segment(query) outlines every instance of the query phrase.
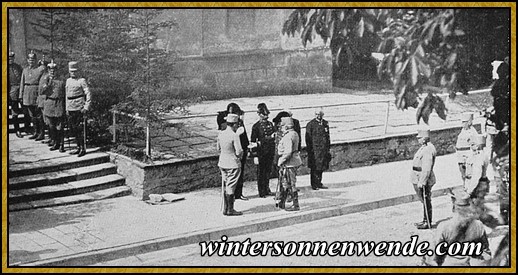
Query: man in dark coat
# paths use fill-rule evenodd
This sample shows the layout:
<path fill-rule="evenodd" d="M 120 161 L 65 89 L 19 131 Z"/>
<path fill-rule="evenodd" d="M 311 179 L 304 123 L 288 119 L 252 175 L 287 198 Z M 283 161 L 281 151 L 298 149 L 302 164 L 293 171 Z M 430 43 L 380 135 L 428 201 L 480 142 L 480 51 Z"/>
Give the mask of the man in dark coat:
<path fill-rule="evenodd" d="M 48 74 L 43 77 L 42 80 L 41 91 L 44 99 L 43 102 L 43 114 L 49 126 L 49 132 L 51 151 L 58 150 L 61 152 L 65 152 L 64 147 L 64 136 L 63 129 L 65 109 L 65 81 L 59 78 L 57 74 L 57 65 L 52 61 L 47 65 L 48 69 Z"/>
<path fill-rule="evenodd" d="M 315 112 L 315 118 L 309 122 L 306 127 L 306 136 L 305 134 L 308 158 L 308 166 L 311 171 L 311 185 L 313 190 L 324 189 L 328 188 L 322 184 L 322 173 L 329 168 L 329 163 L 331 159 L 330 148 L 330 141 L 329 126 L 327 121 L 323 119 L 324 113 L 322 109 L 317 109 Z"/>
<path fill-rule="evenodd" d="M 20 83 L 22 71 L 23 70 L 21 66 L 14 62 L 15 54 L 14 52 L 9 52 L 9 60 L 8 81 L 9 93 L 8 102 L 11 109 L 13 124 L 17 137 L 22 138 L 22 135 L 20 131 L 18 119 L 18 115 L 22 113 L 22 110 L 20 106 L 19 95 Z M 28 123 L 26 122 L 25 127 L 26 132 L 29 124 Z M 27 117 L 25 117 L 25 121 L 27 122 Z"/>
<path fill-rule="evenodd" d="M 41 78 L 45 72 L 45 68 L 42 66 L 38 66 L 36 54 L 32 52 L 28 56 L 28 62 L 29 66 L 23 69 L 20 84 L 19 98 L 23 100 L 23 104 L 28 110 L 30 116 L 35 127 L 35 133 L 28 139 L 43 140 L 44 138 L 44 130 L 43 115 L 41 111 L 38 107 L 38 101 L 39 83 Z"/>
<path fill-rule="evenodd" d="M 251 141 L 257 143 L 258 147 L 258 169 L 257 173 L 258 183 L 258 188 L 259 196 L 263 198 L 270 195 L 273 195 L 269 187 L 269 183 L 270 175 L 272 170 L 275 151 L 275 128 L 272 122 L 268 121 L 269 111 L 265 103 L 260 103 L 257 108 L 259 108 L 257 112 L 260 118 L 261 119 L 252 126 Z"/>

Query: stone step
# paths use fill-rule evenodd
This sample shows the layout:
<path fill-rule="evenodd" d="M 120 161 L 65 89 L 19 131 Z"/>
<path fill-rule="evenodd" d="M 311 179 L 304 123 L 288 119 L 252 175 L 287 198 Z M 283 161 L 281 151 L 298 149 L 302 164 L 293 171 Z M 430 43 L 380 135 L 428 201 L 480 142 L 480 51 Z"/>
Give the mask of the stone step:
<path fill-rule="evenodd" d="M 124 196 L 131 195 L 131 189 L 126 186 L 118 186 L 112 188 L 76 195 L 34 201 L 17 203 L 8 205 L 8 211 L 17 211 L 33 209 L 40 208 L 60 206 L 65 205 L 76 204 L 111 198 L 120 197 Z"/>
<path fill-rule="evenodd" d="M 125 182 L 125 178 L 117 174 L 113 174 L 95 178 L 70 182 L 62 184 L 53 185 L 30 188 L 27 189 L 13 190 L 9 192 L 8 199 L 9 204 L 12 204 L 25 202 L 30 203 L 34 201 L 50 199 L 58 197 L 62 197 L 82 194 L 123 185 Z"/>
<path fill-rule="evenodd" d="M 94 178 L 117 173 L 117 166 L 109 162 L 76 168 L 60 171 L 16 177 L 9 179 L 9 190 L 16 190 L 61 184 L 69 182 Z"/>
<path fill-rule="evenodd" d="M 20 163 L 9 165 L 9 170 L 8 174 L 9 178 L 52 172 L 60 171 L 75 168 L 88 166 L 103 163 L 109 162 L 109 155 L 105 153 L 99 152 L 95 152 L 91 153 L 87 151 L 86 155 L 79 158 L 75 155 L 68 156 L 35 162 L 27 163 Z"/>

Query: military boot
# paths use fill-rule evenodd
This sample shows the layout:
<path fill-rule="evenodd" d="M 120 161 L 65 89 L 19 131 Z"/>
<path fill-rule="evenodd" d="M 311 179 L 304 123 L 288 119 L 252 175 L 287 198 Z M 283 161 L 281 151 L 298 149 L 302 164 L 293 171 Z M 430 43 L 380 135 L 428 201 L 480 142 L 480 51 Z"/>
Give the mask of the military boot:
<path fill-rule="evenodd" d="M 17 115 L 15 116 L 13 115 L 12 117 L 14 130 L 15 130 L 16 135 L 18 138 L 22 138 L 23 137 L 21 133 Z"/>
<path fill-rule="evenodd" d="M 35 141 L 40 141 L 44 139 L 45 137 L 45 125 L 40 121 L 38 121 L 39 127 L 38 135 L 35 139 Z"/>
<path fill-rule="evenodd" d="M 286 198 L 287 192 L 285 190 L 281 190 L 280 192 L 279 201 L 276 206 L 281 209 L 285 209 Z"/>
<path fill-rule="evenodd" d="M 81 144 L 80 148 L 80 152 L 78 153 L 78 157 L 82 157 L 83 156 L 86 154 L 86 149 L 84 144 Z"/>
<path fill-rule="evenodd" d="M 431 202 L 430 202 L 428 203 L 427 204 L 427 208 L 428 212 L 425 212 L 424 208 L 423 210 L 424 214 L 423 212 L 424 217 L 423 218 L 424 222 L 421 224 L 416 225 L 416 228 L 419 229 L 432 229 L 432 209 Z M 429 223 L 428 225 L 427 217 L 428 215 Z"/>
<path fill-rule="evenodd" d="M 52 151 L 54 151 L 60 149 L 60 135 L 58 130 L 53 130 L 49 129 L 49 133 L 52 132 L 53 146 L 49 149 Z"/>
<path fill-rule="evenodd" d="M 230 195 L 226 194 L 224 195 L 226 196 L 228 205 L 227 212 L 225 215 L 230 216 L 238 216 L 243 214 L 244 213 L 234 210 L 234 203 L 235 199 L 233 194 Z"/>
<path fill-rule="evenodd" d="M 35 119 L 33 121 L 34 126 L 34 130 L 33 134 L 28 138 L 31 139 L 36 139 L 38 137 L 39 133 L 40 130 L 38 129 L 40 128 L 39 121 Z"/>
<path fill-rule="evenodd" d="M 292 206 L 284 209 L 287 211 L 299 211 L 300 209 L 298 199 L 298 192 L 294 191 L 292 196 L 293 200 L 293 202 Z"/>
<path fill-rule="evenodd" d="M 49 128 L 48 133 L 49 138 L 49 142 L 46 144 L 50 147 L 53 147 L 55 145 L 55 141 L 56 137 L 55 136 L 56 134 L 54 129 L 53 128 Z"/>
<path fill-rule="evenodd" d="M 226 194 L 224 194 L 223 201 L 224 205 L 223 203 L 223 215 L 225 215 L 225 217 L 228 213 L 228 199 Z"/>
<path fill-rule="evenodd" d="M 60 130 L 56 133 L 58 133 L 58 140 L 60 144 L 59 152 L 63 153 L 65 152 L 64 143 L 64 131 L 62 130 Z"/>

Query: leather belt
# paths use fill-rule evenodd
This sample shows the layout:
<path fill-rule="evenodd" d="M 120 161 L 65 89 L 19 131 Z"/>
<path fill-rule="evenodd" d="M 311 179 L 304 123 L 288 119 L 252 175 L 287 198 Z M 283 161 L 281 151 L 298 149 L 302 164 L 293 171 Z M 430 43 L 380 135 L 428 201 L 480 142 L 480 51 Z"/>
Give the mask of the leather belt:
<path fill-rule="evenodd" d="M 415 171 L 421 172 L 422 170 L 422 168 L 420 167 L 415 167 L 415 166 L 411 168 Z"/>
<path fill-rule="evenodd" d="M 66 98 L 70 100 L 71 100 L 79 98 L 86 96 L 83 94 L 83 95 L 68 97 Z"/>
<path fill-rule="evenodd" d="M 37 86 L 40 84 L 34 84 L 24 83 L 25 86 Z"/>
<path fill-rule="evenodd" d="M 469 147 L 459 147 L 455 149 L 457 149 L 457 151 L 464 151 L 472 149 Z"/>

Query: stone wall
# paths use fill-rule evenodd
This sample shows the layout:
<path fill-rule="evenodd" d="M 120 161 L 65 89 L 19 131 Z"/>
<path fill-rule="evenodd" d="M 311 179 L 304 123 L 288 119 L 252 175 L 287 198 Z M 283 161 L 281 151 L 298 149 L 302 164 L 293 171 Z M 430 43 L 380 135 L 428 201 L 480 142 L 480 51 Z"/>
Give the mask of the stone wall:
<path fill-rule="evenodd" d="M 246 52 L 187 58 L 182 58 L 176 62 L 175 67 L 177 74 L 173 75 L 169 84 L 173 93 L 177 93 L 183 96 L 196 95 L 209 99 L 247 97 L 270 95 L 282 95 L 290 94 L 311 93 L 322 93 L 332 90 L 331 85 L 331 54 L 328 48 L 314 48 L 312 49 L 288 50 L 257 50 Z"/>
<path fill-rule="evenodd" d="M 135 196 L 147 200 L 150 193 L 180 193 L 205 188 L 221 186 L 221 176 L 217 166 L 218 156 L 210 156 L 198 159 L 152 165 L 144 164 L 116 154 L 111 153 L 111 159 L 118 167 L 118 173 L 126 177 L 126 184 L 131 187 Z M 381 163 L 411 159 L 419 147 L 415 134 L 401 134 L 378 138 L 366 139 L 335 144 L 330 147 L 333 158 L 330 164 L 330 170 L 333 171 L 356 167 L 366 166 Z M 439 129 L 432 131 L 432 142 L 436 147 L 438 156 L 455 152 L 454 145 L 462 127 Z M 252 181 L 256 179 L 256 167 L 250 158 L 245 169 L 245 181 Z M 309 169 L 303 165 L 299 170 L 300 175 L 309 174 Z M 307 162 L 307 155 L 304 148 L 301 156 L 305 165 Z M 481 125 L 475 125 L 478 131 Z"/>

